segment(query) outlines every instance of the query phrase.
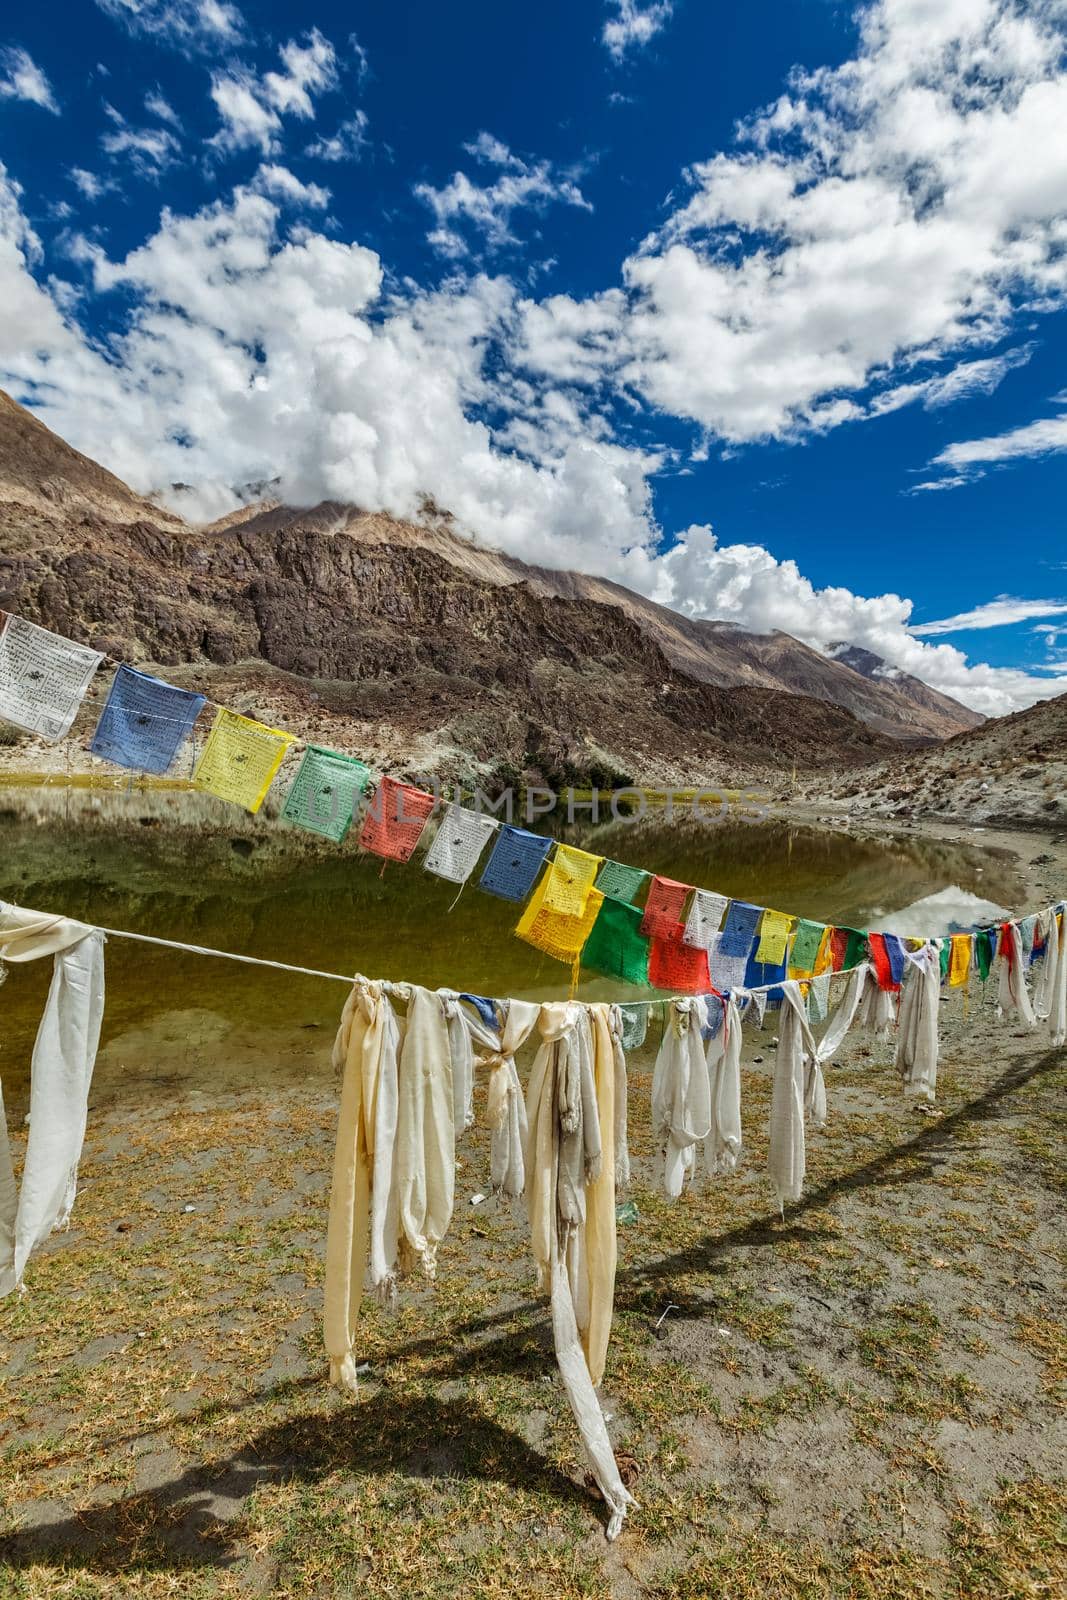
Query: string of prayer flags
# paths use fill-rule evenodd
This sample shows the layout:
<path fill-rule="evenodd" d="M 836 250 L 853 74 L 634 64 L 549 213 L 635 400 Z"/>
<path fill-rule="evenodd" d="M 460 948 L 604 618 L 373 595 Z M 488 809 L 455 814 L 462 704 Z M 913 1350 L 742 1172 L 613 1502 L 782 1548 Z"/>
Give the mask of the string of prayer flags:
<path fill-rule="evenodd" d="M 719 951 L 721 955 L 733 957 L 744 956 L 747 961 L 762 911 L 760 907 L 735 900 L 730 903 L 723 928 Z"/>
<path fill-rule="evenodd" d="M 122 663 L 118 668 L 90 745 L 90 754 L 120 766 L 158 776 L 168 772 L 182 744 L 206 704 L 204 696 L 171 685 Z"/>
<path fill-rule="evenodd" d="M 950 987 L 961 987 L 967 983 L 970 973 L 972 953 L 972 940 L 970 934 L 958 934 L 952 936 L 949 942 L 950 946 L 949 972 L 948 979 Z"/>
<path fill-rule="evenodd" d="M 804 977 L 814 972 L 819 951 L 826 930 L 824 924 L 811 920 L 802 918 L 797 921 L 789 956 L 789 969 L 791 977 Z"/>
<path fill-rule="evenodd" d="M 497 897 L 513 901 L 523 900 L 531 890 L 553 843 L 550 838 L 506 824 L 501 827 L 499 836 L 490 855 L 479 881 L 479 888 Z"/>
<path fill-rule="evenodd" d="M 391 777 L 382 777 L 363 822 L 359 837 L 359 845 L 369 852 L 389 860 L 405 862 L 410 859 L 435 804 L 434 796 Z"/>
<path fill-rule="evenodd" d="M 785 960 L 786 949 L 792 918 L 775 910 L 765 909 L 760 924 L 760 935 L 755 957 L 757 962 L 774 966 L 782 966 Z"/>
<path fill-rule="evenodd" d="M 728 901 L 726 897 L 699 888 L 694 891 L 693 898 L 686 921 L 683 938 L 686 944 L 707 951 L 710 947 L 712 936 L 718 933 Z"/>
<path fill-rule="evenodd" d="M 723 951 L 723 934 L 719 933 L 712 936 L 708 954 L 711 984 L 720 994 L 743 986 L 748 963 L 748 948 L 742 954 L 728 954 Z"/>
<path fill-rule="evenodd" d="M 7 615 L 0 633 L 0 718 L 53 743 L 67 736 L 91 681 L 104 657 L 100 652 L 80 645 L 14 615 Z"/>
<path fill-rule="evenodd" d="M 470 876 L 488 840 L 496 830 L 496 822 L 491 818 L 454 803 L 447 809 L 423 864 L 427 871 L 454 883 L 465 883 Z"/>
<path fill-rule="evenodd" d="M 551 911 L 577 917 L 584 913 L 587 899 L 604 859 L 574 847 L 561 844 L 557 847 L 545 885 L 544 904 Z"/>
<path fill-rule="evenodd" d="M 203 752 L 193 775 L 194 787 L 241 806 L 254 815 L 258 811 L 287 752 L 296 739 L 292 736 L 221 707 L 216 715 Z"/>
<path fill-rule="evenodd" d="M 681 994 L 706 994 L 712 986 L 707 951 L 688 945 L 684 942 L 684 924 L 678 921 L 669 934 L 657 933 L 652 937 L 649 957 L 648 980 L 653 987 Z"/>
<path fill-rule="evenodd" d="M 649 872 L 609 859 L 605 859 L 597 877 L 595 887 L 605 896 L 631 905 L 650 877 Z"/>
<path fill-rule="evenodd" d="M 650 883 L 643 914 L 642 931 L 647 936 L 671 938 L 681 920 L 685 903 L 692 886 L 655 874 Z"/>
<path fill-rule="evenodd" d="M 299 768 L 286 797 L 282 811 L 282 817 L 298 826 L 339 843 L 343 842 L 351 826 L 355 812 L 371 779 L 370 769 L 358 759 L 315 745 L 309 745 L 305 751 Z"/>
<path fill-rule="evenodd" d="M 544 903 L 550 873 L 546 872 L 529 902 L 515 930 L 517 936 L 557 960 L 573 964 L 578 960 L 598 917 L 605 898 L 594 888 L 589 889 L 584 912 L 577 917 L 553 910 Z"/>
<path fill-rule="evenodd" d="M 605 895 L 598 916 L 581 954 L 582 965 L 603 974 L 619 978 L 628 983 L 644 986 L 649 983 L 649 941 L 641 933 L 642 913 L 638 908 Z"/>

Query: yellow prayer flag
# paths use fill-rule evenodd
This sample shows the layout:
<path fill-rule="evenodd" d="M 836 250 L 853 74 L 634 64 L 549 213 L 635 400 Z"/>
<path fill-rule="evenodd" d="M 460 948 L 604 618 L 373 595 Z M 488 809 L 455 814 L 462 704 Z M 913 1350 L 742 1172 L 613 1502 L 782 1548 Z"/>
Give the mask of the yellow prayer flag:
<path fill-rule="evenodd" d="M 760 927 L 760 937 L 754 958 L 756 962 L 777 966 L 781 966 L 784 962 L 789 932 L 793 920 L 790 916 L 768 909 L 763 912 Z"/>
<path fill-rule="evenodd" d="M 528 903 L 515 930 L 516 935 L 557 960 L 572 963 L 578 958 L 591 932 L 604 900 L 603 893 L 592 888 L 588 891 L 584 911 L 576 916 L 551 909 L 547 903 L 547 892 L 553 869 L 549 867 Z"/>
<path fill-rule="evenodd" d="M 827 926 L 823 934 L 815 961 L 813 972 L 817 976 L 833 970 L 832 947 L 833 926 Z"/>
<path fill-rule="evenodd" d="M 968 980 L 971 964 L 972 942 L 971 935 L 960 934 L 951 936 L 950 947 L 949 987 L 958 987 L 964 985 Z"/>
<path fill-rule="evenodd" d="M 544 904 L 549 911 L 563 913 L 573 918 L 584 915 L 588 896 L 604 859 L 573 847 L 558 845 L 544 887 Z"/>
<path fill-rule="evenodd" d="M 220 707 L 193 777 L 195 787 L 243 807 L 253 814 L 258 811 L 289 748 L 297 740 L 290 735 Z"/>

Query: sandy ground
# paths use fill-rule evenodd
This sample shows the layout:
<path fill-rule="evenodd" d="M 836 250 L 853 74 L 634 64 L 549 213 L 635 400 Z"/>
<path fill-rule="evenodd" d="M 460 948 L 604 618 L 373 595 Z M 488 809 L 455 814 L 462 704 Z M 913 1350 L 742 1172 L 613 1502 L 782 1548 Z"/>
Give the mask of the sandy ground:
<path fill-rule="evenodd" d="M 979 989 L 944 1003 L 938 1106 L 926 1114 L 899 1095 L 887 1045 L 859 1037 L 828 1075 L 830 1122 L 810 1139 L 806 1198 L 780 1221 L 770 1216 L 764 1171 L 774 1025 L 745 1033 L 745 1160 L 735 1178 L 702 1183 L 672 1207 L 656 1194 L 648 1114 L 652 1048 L 629 1064 L 637 1221 L 621 1226 L 616 1318 L 604 1393 L 613 1435 L 641 1506 L 617 1544 L 607 1547 L 553 1363 L 546 1307 L 535 1293 L 524 1224 L 508 1207 L 470 1198 L 487 1187 L 487 1139 L 480 1126 L 462 1141 L 455 1217 L 436 1286 L 411 1284 L 394 1315 L 369 1307 L 362 1322 L 367 1375 L 356 1400 L 328 1390 L 319 1331 L 325 1216 L 337 1101 L 323 1086 L 209 1094 L 195 1084 L 146 1108 L 105 1104 L 91 1120 L 74 1223 L 31 1263 L 26 1296 L 0 1306 L 0 1596 L 473 1596 L 753 1597 L 1056 1596 L 1067 1580 L 1064 1510 L 1063 1092 L 1066 1054 L 1002 1021 Z M 1017 851 L 1035 905 L 1067 882 L 1067 847 L 1040 837 L 994 836 Z"/>

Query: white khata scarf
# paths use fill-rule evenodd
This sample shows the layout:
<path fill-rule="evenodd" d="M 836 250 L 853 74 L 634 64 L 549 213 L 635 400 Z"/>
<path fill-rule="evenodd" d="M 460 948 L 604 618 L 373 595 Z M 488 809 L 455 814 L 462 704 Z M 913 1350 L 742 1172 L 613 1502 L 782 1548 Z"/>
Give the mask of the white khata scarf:
<path fill-rule="evenodd" d="M 0 1297 L 21 1286 L 28 1256 L 55 1228 L 67 1226 L 76 1194 L 78 1165 L 85 1136 L 88 1094 L 97 1051 L 104 1004 L 103 935 L 81 923 L 0 903 L 0 982 L 5 975 L 3 966 L 53 956 L 53 976 L 31 1057 L 30 1123 L 21 1188 L 16 1183 L 2 1094 L 0 1090 Z"/>
<path fill-rule="evenodd" d="M 484 1053 L 477 1058 L 477 1064 L 489 1071 L 486 1117 L 491 1134 L 490 1161 L 490 1179 L 493 1190 L 512 1199 L 519 1198 L 526 1188 L 524 1150 L 527 1134 L 526 1111 L 514 1056 L 536 1025 L 540 1014 L 540 1006 L 534 1003 L 511 1000 L 498 1003 L 496 1010 L 504 1018 L 495 1030 L 491 1029 L 483 1016 L 473 1009 L 463 1012 L 472 1039 L 483 1047 Z"/>
<path fill-rule="evenodd" d="M 614 1127 L 613 1131 L 615 1180 L 617 1188 L 624 1188 L 629 1184 L 631 1175 L 628 1145 L 628 1082 L 624 1043 L 624 1018 L 621 1006 L 613 1005 L 609 1009 L 609 1015 L 614 1067 Z"/>
<path fill-rule="evenodd" d="M 446 988 L 438 991 L 443 1003 L 448 1031 L 453 1090 L 454 1124 L 457 1136 L 474 1123 L 473 1097 L 474 1079 L 474 1062 L 470 1028 L 458 992 Z"/>
<path fill-rule="evenodd" d="M 677 1199 L 694 1164 L 694 1147 L 710 1135 L 712 1114 L 710 1076 L 700 1031 L 706 1015 L 703 1002 L 695 997 L 672 1000 L 667 1007 L 667 1022 L 654 1069 L 652 1089 L 652 1126 L 662 1150 L 662 1180 L 665 1196 Z"/>
<path fill-rule="evenodd" d="M 1021 934 L 1017 923 L 1006 924 L 1007 934 L 1002 933 L 999 960 L 998 1014 L 1002 1015 L 1008 1011 L 1015 1010 L 1024 1024 L 1031 1027 L 1037 1024 L 1026 983 Z M 1008 940 L 1008 950 L 1003 949 L 1003 941 L 1006 936 Z"/>
<path fill-rule="evenodd" d="M 816 1085 L 808 1082 L 806 1059 L 811 1058 L 821 1082 L 815 1042 L 809 1026 L 798 980 L 786 980 L 782 985 L 783 997 L 779 1025 L 779 1036 L 772 1090 L 769 1137 L 768 1170 L 779 1213 L 784 1216 L 785 1201 L 797 1201 L 801 1197 L 806 1166 L 805 1121 L 805 1100 L 817 1100 Z M 825 1098 L 821 1109 L 825 1115 Z"/>
<path fill-rule="evenodd" d="M 1067 1042 L 1067 941 L 1061 933 L 1059 915 L 1053 907 L 1047 919 L 1046 947 L 1034 999 L 1034 1011 L 1039 1020 L 1049 1022 L 1052 1046 L 1060 1046 Z M 1065 912 L 1065 931 L 1067 931 L 1067 912 Z"/>
<path fill-rule="evenodd" d="M 904 978 L 898 1012 L 898 1031 L 895 1061 L 906 1091 L 932 1102 L 935 1097 L 938 1056 L 938 1037 L 940 990 L 940 941 L 932 940 L 916 952 L 907 951 L 908 966 Z"/>
<path fill-rule="evenodd" d="M 632 1497 L 622 1482 L 578 1331 L 583 1328 L 589 1349 L 595 1332 L 594 1360 L 598 1361 L 604 1330 L 604 1297 L 614 1245 L 614 1226 L 587 1228 L 587 1202 L 600 1219 L 610 1197 L 613 1216 L 613 1174 L 610 1162 L 603 1159 L 602 1126 L 596 1100 L 590 1011 L 571 1002 L 545 1004 L 540 1009 L 539 1026 L 542 1041 L 532 1068 L 527 1101 L 528 1135 L 526 1152 L 527 1198 L 532 1248 L 541 1286 L 550 1287 L 553 1333 L 558 1366 L 593 1474 L 609 1509 L 608 1540 L 617 1537 Z M 612 1075 L 607 1072 L 602 1033 L 598 1054 L 605 1088 Z"/>
<path fill-rule="evenodd" d="M 383 1297 L 391 1293 L 395 1284 L 398 1237 L 398 1208 L 393 1176 L 398 1107 L 398 1052 L 403 1032 L 382 984 L 357 977 L 345 1005 L 333 1052 L 334 1066 L 343 1074 L 327 1236 L 324 1308 L 324 1339 L 330 1363 L 330 1383 L 354 1391 L 358 1388 L 354 1352 L 355 1331 L 364 1285 Z"/>
<path fill-rule="evenodd" d="M 737 1168 L 742 1146 L 740 1061 L 741 1045 L 741 1017 L 736 995 L 732 992 L 725 1003 L 723 1020 L 716 1036 L 709 1044 L 707 1058 L 710 1077 L 711 1101 L 711 1128 L 705 1147 L 706 1168 L 710 1175 L 729 1174 Z"/>
<path fill-rule="evenodd" d="M 409 1273 L 418 1262 L 429 1278 L 435 1278 L 437 1250 L 447 1231 L 453 1213 L 455 1177 L 455 1122 L 449 1034 L 443 1001 L 437 993 L 412 986 L 408 1003 L 405 1035 L 399 1061 L 398 1081 L 399 1093 L 395 1159 L 400 1225 L 400 1259 L 402 1271 Z"/>

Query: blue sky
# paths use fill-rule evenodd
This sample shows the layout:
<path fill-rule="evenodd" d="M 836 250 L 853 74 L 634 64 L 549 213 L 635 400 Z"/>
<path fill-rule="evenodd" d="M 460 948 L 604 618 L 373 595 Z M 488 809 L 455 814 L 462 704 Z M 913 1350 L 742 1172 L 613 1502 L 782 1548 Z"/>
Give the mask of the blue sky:
<path fill-rule="evenodd" d="M 990 713 L 1067 688 L 1067 397 L 1064 393 L 1067 215 L 1065 23 L 1059 0 L 877 0 L 863 12 L 834 0 L 769 0 L 756 8 L 689 0 L 547 0 L 536 9 L 490 3 L 290 4 L 229 0 L 43 0 L 0 34 L 0 381 L 67 437 L 144 490 L 165 490 L 188 515 L 216 516 L 269 479 L 291 500 L 342 499 L 411 516 L 426 495 L 452 511 L 465 531 L 536 561 L 602 572 L 693 614 L 788 630 L 824 649 L 847 637 Z"/>

